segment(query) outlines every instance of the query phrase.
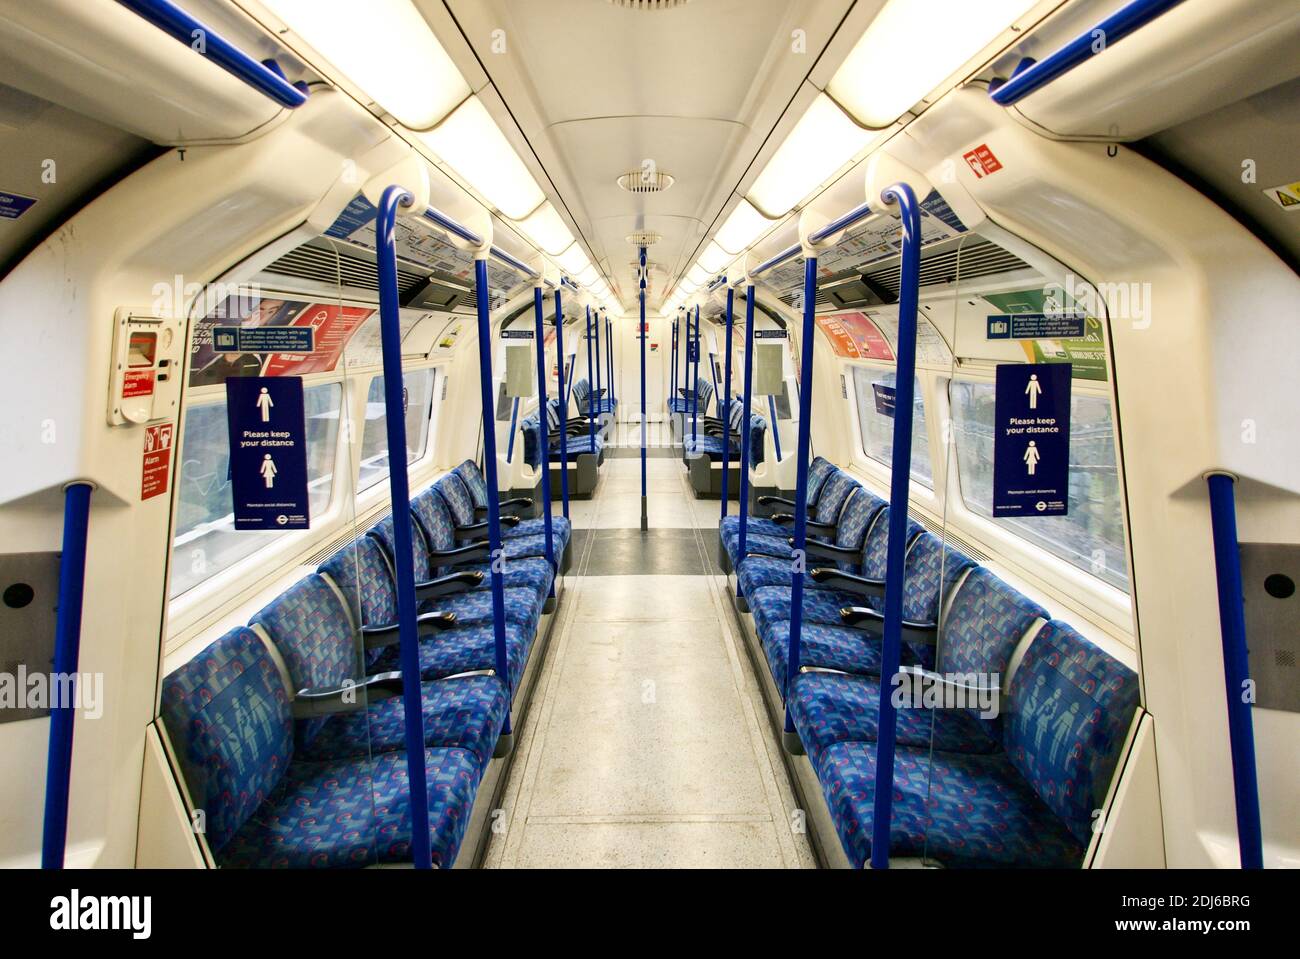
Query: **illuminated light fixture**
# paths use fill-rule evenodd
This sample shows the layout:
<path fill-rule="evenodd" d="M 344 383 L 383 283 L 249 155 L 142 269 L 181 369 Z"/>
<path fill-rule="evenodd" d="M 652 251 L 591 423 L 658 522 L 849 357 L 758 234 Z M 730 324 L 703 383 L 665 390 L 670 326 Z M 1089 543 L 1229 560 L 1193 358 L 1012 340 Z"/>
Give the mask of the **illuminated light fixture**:
<path fill-rule="evenodd" d="M 783 216 L 848 161 L 879 137 L 877 132 L 862 129 L 825 94 L 819 94 L 767 164 L 748 192 L 748 197 L 765 214 L 773 218 Z"/>
<path fill-rule="evenodd" d="M 934 90 L 1034 6 L 1037 0 L 981 0 L 977 3 L 953 3 L 948 0 L 889 0 L 831 79 L 827 92 L 862 124 L 875 128 L 887 127 Z M 926 36 L 925 55 L 918 56 L 909 39 Z"/>
<path fill-rule="evenodd" d="M 578 243 L 575 242 L 561 254 L 555 260 L 567 276 L 574 277 L 585 270 L 590 266 L 589 260 Z"/>
<path fill-rule="evenodd" d="M 586 269 L 575 275 L 573 279 L 584 287 L 592 286 L 597 279 L 599 274 L 595 266 L 589 263 Z"/>
<path fill-rule="evenodd" d="M 718 232 L 715 239 L 720 247 L 733 256 L 741 253 L 770 226 L 770 222 L 749 202 L 742 199 Z"/>
<path fill-rule="evenodd" d="M 475 96 L 469 98 L 435 129 L 419 134 L 420 138 L 465 181 L 506 217 L 520 222 L 531 214 L 545 201 L 545 196 L 481 101 Z"/>
<path fill-rule="evenodd" d="M 560 254 L 574 242 L 573 236 L 553 206 L 548 202 L 542 204 L 535 212 L 516 224 L 520 231 L 546 253 L 553 256 Z"/>
<path fill-rule="evenodd" d="M 718 273 L 734 258 L 729 254 L 716 242 L 711 242 L 699 257 L 698 262 L 705 270 L 712 274 Z"/>
<path fill-rule="evenodd" d="M 697 286 L 703 285 L 709 281 L 711 277 L 711 273 L 698 263 L 688 271 L 687 278 Z"/>
<path fill-rule="evenodd" d="M 473 92 L 410 0 L 369 0 L 361 17 L 353 0 L 263 0 L 265 7 L 401 124 L 416 131 L 433 127 Z"/>
<path fill-rule="evenodd" d="M 689 276 L 681 281 L 678 286 L 679 291 L 686 296 L 692 295 L 699 287 L 699 283 L 690 279 Z"/>

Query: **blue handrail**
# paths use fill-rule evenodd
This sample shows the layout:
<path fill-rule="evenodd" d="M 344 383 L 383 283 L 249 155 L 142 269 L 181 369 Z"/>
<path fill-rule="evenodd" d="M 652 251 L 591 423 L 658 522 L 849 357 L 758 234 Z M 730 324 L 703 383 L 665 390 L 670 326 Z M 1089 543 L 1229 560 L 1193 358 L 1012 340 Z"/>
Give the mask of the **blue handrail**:
<path fill-rule="evenodd" d="M 726 409 L 719 403 L 719 414 L 723 420 L 724 440 L 722 447 L 722 471 L 721 518 L 725 519 L 728 513 L 729 498 L 730 418 L 730 408 L 733 401 L 731 394 L 734 315 L 734 288 L 727 287 L 725 321 L 726 326 L 725 339 L 724 382 L 726 393 Z M 746 407 L 742 428 L 742 432 L 747 428 L 748 412 Z"/>
<path fill-rule="evenodd" d="M 536 279 L 539 274 L 525 263 L 498 247 L 492 246 L 489 252 L 493 258 L 511 267 L 529 279 Z"/>
<path fill-rule="evenodd" d="M 904 567 L 910 484 L 909 467 L 911 457 L 921 236 L 920 209 L 913 189 L 902 181 L 883 190 L 881 200 L 888 205 L 898 204 L 903 235 L 900 275 L 894 416 L 882 652 L 877 743 L 875 762 L 876 776 L 873 804 L 871 868 L 888 869 L 889 860 L 896 731 L 893 679 L 900 667 Z"/>
<path fill-rule="evenodd" d="M 641 445 L 641 531 L 648 530 L 647 433 L 646 386 L 646 341 L 648 337 L 646 326 L 646 297 L 647 293 L 646 268 L 647 255 L 645 246 L 640 246 L 638 259 L 640 276 L 638 280 L 639 296 L 639 318 L 638 335 L 640 350 L 640 395 Z"/>
<path fill-rule="evenodd" d="M 117 0 L 120 4 L 284 108 L 293 109 L 302 105 L 308 97 L 306 84 L 290 84 L 280 71 L 258 60 L 236 47 L 219 34 L 168 0 Z M 200 37 L 203 42 L 198 46 L 194 45 Z"/>
<path fill-rule="evenodd" d="M 797 748 L 798 739 L 790 706 L 791 694 L 800 666 L 807 523 L 807 477 L 810 454 L 810 434 L 813 392 L 812 388 L 817 277 L 817 256 L 805 257 L 801 354 L 801 369 L 796 470 L 796 499 L 791 578 L 792 588 L 785 696 L 784 732 L 787 748 Z"/>
<path fill-rule="evenodd" d="M 1047 57 L 1018 72 L 1005 83 L 990 85 L 990 97 L 999 105 L 1010 106 L 1057 79 L 1178 5 L 1183 0 L 1134 0 Z"/>
<path fill-rule="evenodd" d="M 694 367 L 694 373 L 691 377 L 692 389 L 692 423 L 691 436 L 693 447 L 697 442 L 698 428 L 699 384 L 699 366 L 701 361 L 702 341 L 700 326 L 700 308 L 697 304 L 695 308 L 694 332 L 693 337 L 695 362 Z"/>
<path fill-rule="evenodd" d="M 768 394 L 769 416 L 772 423 L 772 433 L 774 445 L 774 450 L 776 462 L 780 463 L 783 459 L 781 446 L 779 429 L 777 425 L 777 410 L 774 395 Z"/>
<path fill-rule="evenodd" d="M 78 672 L 90 504 L 94 485 L 84 480 L 68 484 L 64 491 L 64 514 L 57 603 L 56 636 L 51 689 L 74 690 Z M 66 699 L 51 695 L 42 850 L 42 869 L 63 869 L 65 856 L 75 718 L 75 695 Z M 71 677 L 71 683 L 54 683 L 54 678 Z"/>
<path fill-rule="evenodd" d="M 613 344 L 612 330 L 613 330 L 612 320 L 606 316 L 606 351 L 607 385 L 609 393 L 611 415 L 613 415 L 616 401 L 614 368 L 612 352 Z"/>
<path fill-rule="evenodd" d="M 760 265 L 751 272 L 751 276 L 757 276 L 797 256 L 801 251 L 800 245 L 796 243 Z"/>
<path fill-rule="evenodd" d="M 867 218 L 873 211 L 870 203 L 864 203 L 838 218 L 832 221 L 820 230 L 813 233 L 809 238 L 811 243 L 816 244 L 826 239 L 834 234 L 855 224 L 859 221 Z"/>
<path fill-rule="evenodd" d="M 548 395 L 542 289 L 538 286 L 534 288 L 534 309 L 537 377 L 538 381 L 538 405 L 540 448 L 540 461 L 546 557 L 554 572 L 558 573 L 553 543 L 552 502 L 549 469 L 549 430 L 547 413 Z M 552 596 L 555 589 L 552 584 Z"/>
<path fill-rule="evenodd" d="M 403 404 L 404 387 L 401 355 L 400 305 L 397 282 L 395 227 L 398 206 L 410 206 L 415 200 L 403 187 L 393 184 L 384 190 L 376 215 L 376 254 L 379 285 L 380 319 L 388 447 L 390 492 L 394 532 L 394 557 L 399 627 L 399 651 L 411 817 L 411 846 L 413 862 L 416 869 L 432 869 L 418 634 L 416 622 L 418 613 L 414 585 L 413 540 L 407 458 L 399 452 L 408 449 Z"/>
<path fill-rule="evenodd" d="M 1249 680 L 1248 650 L 1245 623 L 1242 580 L 1235 508 L 1234 477 L 1221 471 L 1207 476 L 1209 492 L 1226 689 L 1230 748 L 1241 867 L 1245 869 L 1263 869 L 1262 837 L 1251 705 L 1245 697 L 1245 687 Z"/>
<path fill-rule="evenodd" d="M 566 361 L 563 337 L 564 317 L 562 305 L 562 283 L 554 291 L 554 299 L 555 323 L 557 335 L 557 399 L 561 421 L 561 431 L 559 443 L 561 475 L 562 513 L 566 521 L 570 516 L 568 480 L 568 454 L 567 415 L 568 397 L 565 386 L 566 372 Z M 544 417 L 548 414 L 544 408 L 539 414 Z"/>
<path fill-rule="evenodd" d="M 476 257 L 475 262 L 475 290 L 478 336 L 481 403 L 484 438 L 484 474 L 487 496 L 491 591 L 496 671 L 506 690 L 508 704 L 513 702 L 513 688 L 506 642 L 503 568 L 506 562 L 502 541 L 497 463 L 493 388 L 490 307 L 486 258 Z M 512 735 L 510 708 L 507 704 L 501 733 L 504 738 Z"/>
<path fill-rule="evenodd" d="M 482 245 L 482 237 L 451 217 L 434 207 L 427 207 L 422 216 L 442 229 L 475 246 Z M 514 256 L 496 246 L 491 246 L 489 252 L 492 257 L 514 269 L 530 279 L 536 279 L 539 273 Z"/>
<path fill-rule="evenodd" d="M 515 439 L 518 417 L 518 413 L 520 402 L 518 397 L 515 397 L 512 402 L 511 419 L 509 431 L 507 455 L 507 464 L 513 461 L 513 450 Z"/>
<path fill-rule="evenodd" d="M 595 340 L 595 357 L 596 361 L 594 386 L 597 405 L 603 409 L 602 389 L 602 372 L 603 362 L 601 349 L 600 331 L 602 320 L 597 309 L 596 321 L 593 325 Z"/>
<path fill-rule="evenodd" d="M 741 446 L 739 508 L 739 544 L 737 554 L 737 563 L 746 556 L 749 504 L 749 466 L 751 455 L 750 429 L 747 422 L 752 400 L 752 363 L 754 339 L 754 305 L 755 289 L 752 283 L 746 287 L 746 308 L 745 363 L 743 389 L 746 420 L 741 432 Z M 737 574 L 736 596 L 741 597 L 743 593 Z"/>

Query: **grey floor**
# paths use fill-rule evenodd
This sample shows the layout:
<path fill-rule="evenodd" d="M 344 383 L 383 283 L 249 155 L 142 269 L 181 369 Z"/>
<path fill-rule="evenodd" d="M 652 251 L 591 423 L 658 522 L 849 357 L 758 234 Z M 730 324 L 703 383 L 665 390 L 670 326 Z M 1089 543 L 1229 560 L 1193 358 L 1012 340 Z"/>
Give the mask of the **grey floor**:
<path fill-rule="evenodd" d="M 488 868 L 632 867 L 810 868 L 815 865 L 769 724 L 726 596 L 727 582 L 715 564 L 718 500 L 694 500 L 680 459 L 660 454 L 648 460 L 650 532 L 640 532 L 640 457 L 607 456 L 593 500 L 570 505 L 575 528 L 574 564 L 528 721 L 517 737 L 515 760 L 487 853 Z"/>

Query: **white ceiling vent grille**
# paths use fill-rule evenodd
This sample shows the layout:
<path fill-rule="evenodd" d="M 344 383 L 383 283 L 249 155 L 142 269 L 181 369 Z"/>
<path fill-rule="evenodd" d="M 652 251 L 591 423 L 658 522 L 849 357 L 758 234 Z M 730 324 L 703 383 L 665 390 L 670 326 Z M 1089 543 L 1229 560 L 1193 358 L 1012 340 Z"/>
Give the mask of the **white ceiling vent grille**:
<path fill-rule="evenodd" d="M 643 168 L 628 172 L 618 177 L 617 183 L 620 188 L 628 192 L 636 194 L 651 194 L 663 192 L 670 188 L 675 181 L 674 177 L 664 172 L 652 169 Z"/>
<path fill-rule="evenodd" d="M 691 0 L 607 0 L 611 5 L 625 9 L 651 12 L 664 11 L 685 6 Z"/>
<path fill-rule="evenodd" d="M 635 247 L 639 247 L 644 246 L 648 247 L 654 245 L 662 240 L 662 235 L 652 231 L 637 231 L 626 236 L 627 242 Z"/>

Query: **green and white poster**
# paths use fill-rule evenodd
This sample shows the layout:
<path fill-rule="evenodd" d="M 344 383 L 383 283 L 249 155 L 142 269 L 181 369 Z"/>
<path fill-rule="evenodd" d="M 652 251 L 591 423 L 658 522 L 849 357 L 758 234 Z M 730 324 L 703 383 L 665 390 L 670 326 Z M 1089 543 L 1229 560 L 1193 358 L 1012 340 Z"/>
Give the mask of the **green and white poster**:
<path fill-rule="evenodd" d="M 1101 320 L 1091 316 L 1085 316 L 1083 336 L 1077 338 L 1020 340 L 1029 363 L 1072 363 L 1074 379 L 1104 381 L 1108 380 L 1106 352 Z M 1038 313 L 1052 314 L 1081 311 L 1080 306 L 1062 291 L 1061 296 L 1066 302 L 1058 302 L 1055 297 L 1049 299 L 1041 288 L 995 294 L 985 294 L 982 298 L 1003 314 Z"/>

